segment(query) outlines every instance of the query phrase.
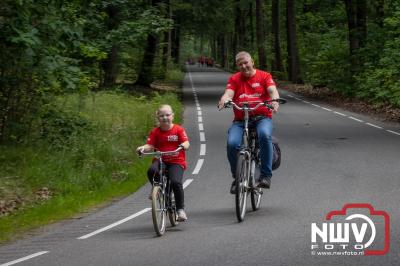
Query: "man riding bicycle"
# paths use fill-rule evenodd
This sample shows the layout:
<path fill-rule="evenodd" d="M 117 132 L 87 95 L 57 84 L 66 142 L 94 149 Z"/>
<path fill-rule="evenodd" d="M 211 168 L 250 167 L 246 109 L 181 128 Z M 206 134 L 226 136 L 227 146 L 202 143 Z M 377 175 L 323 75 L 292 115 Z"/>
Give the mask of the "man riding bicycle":
<path fill-rule="evenodd" d="M 248 52 L 242 51 L 237 54 L 235 58 L 239 71 L 231 76 L 228 81 L 226 89 L 219 102 L 219 108 L 222 108 L 226 102 L 231 100 L 235 103 L 239 105 L 244 102 L 253 102 L 254 104 L 268 100 L 279 98 L 279 94 L 275 84 L 270 73 L 259 70 L 254 67 L 254 62 L 251 56 Z M 259 143 L 261 164 L 260 175 L 258 179 L 258 186 L 264 188 L 270 188 L 272 173 L 272 162 L 273 156 L 272 135 L 273 128 L 272 117 L 272 111 L 263 105 L 250 113 L 250 119 L 255 122 L 251 124 L 256 127 Z M 232 176 L 235 180 L 235 175 L 237 160 L 237 153 L 241 145 L 244 124 L 243 121 L 243 112 L 234 109 L 234 120 L 228 132 L 227 147 L 227 155 L 230 165 Z M 277 112 L 279 108 L 279 102 L 271 102 L 274 112 Z M 234 180 L 231 186 L 230 193 L 234 194 L 236 189 Z"/>

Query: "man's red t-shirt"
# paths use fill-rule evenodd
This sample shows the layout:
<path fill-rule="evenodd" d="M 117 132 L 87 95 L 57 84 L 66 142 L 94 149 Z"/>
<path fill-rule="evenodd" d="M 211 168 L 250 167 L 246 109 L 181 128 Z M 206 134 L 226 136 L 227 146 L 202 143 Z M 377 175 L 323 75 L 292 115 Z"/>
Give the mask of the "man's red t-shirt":
<path fill-rule="evenodd" d="M 240 103 L 245 102 L 259 102 L 268 100 L 272 99 L 267 89 L 270 86 L 275 86 L 275 82 L 274 82 L 270 73 L 256 69 L 256 74 L 248 78 L 244 76 L 239 72 L 234 74 L 229 78 L 228 83 L 226 88 L 234 91 L 235 92 L 234 96 L 232 100 L 240 106 Z M 264 115 L 264 116 L 272 118 L 272 111 L 264 106 L 260 106 L 257 110 L 250 112 L 250 116 Z M 234 109 L 234 120 L 244 120 L 244 112 L 239 110 Z M 254 106 L 258 103 L 254 103 L 249 106 Z"/>
<path fill-rule="evenodd" d="M 184 143 L 182 142 L 188 141 L 187 135 L 183 127 L 174 124 L 170 130 L 165 131 L 158 127 L 155 128 L 151 131 L 147 140 L 147 144 L 154 146 L 154 148 L 160 151 L 172 151 L 178 148 L 179 144 Z M 185 170 L 187 166 L 186 164 L 185 153 L 183 149 L 179 153 L 168 155 L 163 155 L 163 162 L 168 163 L 177 164 L 181 165 Z"/>

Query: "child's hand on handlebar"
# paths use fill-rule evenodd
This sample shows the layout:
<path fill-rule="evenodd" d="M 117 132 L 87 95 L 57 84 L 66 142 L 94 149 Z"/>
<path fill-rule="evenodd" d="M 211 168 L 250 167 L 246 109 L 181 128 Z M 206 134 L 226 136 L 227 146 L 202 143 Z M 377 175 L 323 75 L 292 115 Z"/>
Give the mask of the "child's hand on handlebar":
<path fill-rule="evenodd" d="M 139 156 L 143 154 L 142 153 L 144 152 L 144 147 L 143 146 L 139 146 L 136 150 L 136 152 Z"/>

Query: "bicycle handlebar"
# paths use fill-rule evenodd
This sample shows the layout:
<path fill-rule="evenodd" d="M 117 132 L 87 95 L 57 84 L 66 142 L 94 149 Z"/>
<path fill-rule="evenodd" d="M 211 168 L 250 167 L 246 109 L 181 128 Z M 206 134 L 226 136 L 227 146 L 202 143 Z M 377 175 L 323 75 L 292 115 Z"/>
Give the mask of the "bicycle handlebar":
<path fill-rule="evenodd" d="M 244 102 L 240 104 L 244 105 L 241 107 L 231 100 L 228 101 L 224 103 L 224 107 L 222 108 L 230 108 L 232 105 L 235 109 L 244 111 L 245 110 L 249 111 L 253 111 L 257 109 L 261 106 L 264 106 L 270 109 L 273 109 L 272 105 L 268 104 L 272 102 L 277 102 L 281 104 L 283 104 L 287 102 L 287 100 L 282 98 L 278 98 L 278 99 L 269 100 L 262 102 L 256 102 L 258 103 L 256 106 L 252 107 L 249 106 L 250 103 L 254 103 L 252 102 Z"/>
<path fill-rule="evenodd" d="M 139 152 L 138 154 L 140 157 L 144 155 L 146 156 L 147 155 L 153 155 L 157 157 L 164 155 L 174 154 L 182 150 L 183 148 L 184 147 L 180 145 L 176 150 L 172 151 L 162 151 L 146 152 Z"/>

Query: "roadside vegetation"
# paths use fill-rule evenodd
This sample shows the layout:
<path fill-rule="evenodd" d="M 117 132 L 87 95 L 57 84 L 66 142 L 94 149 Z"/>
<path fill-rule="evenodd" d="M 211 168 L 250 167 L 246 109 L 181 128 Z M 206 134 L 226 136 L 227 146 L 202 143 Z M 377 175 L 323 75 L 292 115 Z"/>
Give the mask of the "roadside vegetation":
<path fill-rule="evenodd" d="M 136 96 L 123 92 L 111 92 L 73 94 L 56 97 L 55 101 L 46 107 L 46 111 L 33 128 L 38 129 L 37 136 L 30 136 L 31 141 L 17 145 L 2 145 L 0 159 L 0 212 L 0 241 L 7 240 L 13 234 L 70 216 L 118 196 L 123 196 L 133 192 L 147 181 L 145 175 L 149 160 L 139 159 L 134 153 L 135 147 L 145 142 L 148 132 L 154 125 L 154 112 L 161 103 L 170 103 L 177 112 L 177 121 L 179 121 L 182 106 L 176 93 L 171 92 L 146 96 Z"/>

